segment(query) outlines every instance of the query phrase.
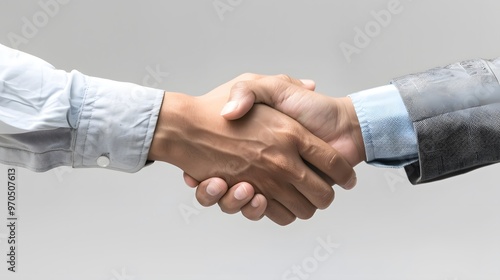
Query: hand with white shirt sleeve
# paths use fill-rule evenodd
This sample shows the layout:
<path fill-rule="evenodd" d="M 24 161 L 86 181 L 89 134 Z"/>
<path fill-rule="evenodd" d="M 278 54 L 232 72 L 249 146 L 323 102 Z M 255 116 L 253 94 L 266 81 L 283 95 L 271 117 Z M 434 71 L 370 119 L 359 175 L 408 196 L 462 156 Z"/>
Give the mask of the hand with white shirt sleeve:
<path fill-rule="evenodd" d="M 137 85 L 92 77 L 75 71 L 67 73 L 34 56 L 0 45 L 0 162 L 42 172 L 60 166 L 71 166 L 77 168 L 103 168 L 134 173 L 145 166 L 146 161 L 164 161 L 177 166 L 199 180 L 216 176 L 224 178 L 225 182 L 232 184 L 243 181 L 253 184 L 252 191 L 266 197 L 266 213 L 269 218 L 282 225 L 292 222 L 296 217 L 305 219 L 311 217 L 318 208 L 326 208 L 333 200 L 334 192 L 331 187 L 332 181 L 345 186 L 355 175 L 354 170 L 338 152 L 286 115 L 263 105 L 256 106 L 238 121 L 229 121 L 220 116 L 220 111 L 226 102 L 231 88 L 237 82 L 263 78 L 256 75 L 243 75 L 218 87 L 207 94 L 197 97 L 143 87 Z"/>
<path fill-rule="evenodd" d="M 377 166 L 404 167 L 412 183 L 424 183 L 453 176 L 500 161 L 498 138 L 499 87 L 500 60 L 470 60 L 395 79 L 393 84 L 356 93 L 344 98 L 333 98 L 314 93 L 315 82 L 295 80 L 285 75 L 273 77 L 252 74 L 243 75 L 215 89 L 208 94 L 197 98 L 136 85 L 88 76 L 77 71 L 65 72 L 34 56 L 0 45 L 0 162 L 41 172 L 60 166 L 71 166 L 75 168 L 103 168 L 133 173 L 144 167 L 147 160 L 161 160 L 177 165 L 185 171 L 184 179 L 189 186 L 198 186 L 196 195 L 201 204 L 207 206 L 218 202 L 224 212 L 233 213 L 240 211 L 249 219 L 256 220 L 265 215 L 280 224 L 288 224 L 296 218 L 309 218 L 316 209 L 328 206 L 333 199 L 332 184 L 338 184 L 346 189 L 353 188 L 357 181 L 352 167 L 363 161 Z M 268 104 L 272 109 L 255 103 Z M 224 106 L 231 91 L 229 102 Z"/>

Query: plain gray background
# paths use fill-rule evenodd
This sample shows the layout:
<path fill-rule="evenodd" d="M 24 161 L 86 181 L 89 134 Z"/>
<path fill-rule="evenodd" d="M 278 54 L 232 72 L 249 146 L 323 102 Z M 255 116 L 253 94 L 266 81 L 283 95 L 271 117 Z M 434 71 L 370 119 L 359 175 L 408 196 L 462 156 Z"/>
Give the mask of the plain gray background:
<path fill-rule="evenodd" d="M 496 165 L 440 182 L 412 187 L 401 170 L 383 169 L 361 164 L 356 169 L 359 179 L 357 187 L 349 192 L 337 188 L 336 199 L 330 208 L 319 212 L 311 219 L 280 228 L 267 220 L 251 222 L 238 215 L 224 215 L 217 207 L 203 208 L 193 201 L 194 191 L 185 186 L 179 169 L 163 163 L 156 163 L 133 175 L 103 170 L 74 170 L 62 168 L 39 174 L 19 168 L 19 229 L 18 274 L 9 273 L 5 261 L 0 263 L 0 279 L 100 279 L 104 280 L 187 279 L 411 279 L 435 280 L 498 279 L 500 275 L 500 207 Z M 123 1 L 71 0 L 58 3 L 58 11 L 48 16 L 38 1 L 3 0 L 0 6 L 0 43 L 10 46 L 13 32 L 25 39 L 17 48 L 47 60 L 58 68 L 69 71 L 75 69 L 89 75 L 142 84 L 146 77 L 159 88 L 196 95 L 202 94 L 244 72 L 272 74 L 286 73 L 296 77 L 316 79 L 318 91 L 331 96 L 343 96 L 353 92 L 385 84 L 394 77 L 470 58 L 492 58 L 500 55 L 499 17 L 500 1 L 422 1 L 400 0 L 401 13 L 391 15 L 391 21 L 377 29 L 372 13 L 387 9 L 392 1 L 382 0 L 336 1 L 326 0 L 231 0 Z M 368 25 L 374 37 L 347 60 L 339 46 L 343 42 L 355 46 L 355 28 L 365 29 Z M 6 223 L 6 187 L 0 191 L 0 225 Z M 22 34 L 23 18 L 40 26 L 28 38 Z M 6 226 L 0 226 L 0 252 L 6 254 Z M 334 249 L 324 251 L 319 240 L 334 242 Z M 154 79 L 151 68 L 168 73 Z M 302 275 L 290 273 L 294 266 L 301 267 Z M 321 260 L 316 259 L 321 249 Z"/>

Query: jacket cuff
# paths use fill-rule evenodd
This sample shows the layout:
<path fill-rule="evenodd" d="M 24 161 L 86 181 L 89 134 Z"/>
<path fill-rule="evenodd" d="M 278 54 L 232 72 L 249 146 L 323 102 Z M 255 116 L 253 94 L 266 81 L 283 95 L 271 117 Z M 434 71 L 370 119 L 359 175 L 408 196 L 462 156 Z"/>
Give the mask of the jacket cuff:
<path fill-rule="evenodd" d="M 482 166 L 500 161 L 500 143 L 498 133 L 498 125 L 500 121 L 500 86 L 497 78 L 494 73 L 498 73 L 499 60 L 490 62 L 479 59 L 465 61 L 452 64 L 445 67 L 432 69 L 425 72 L 404 76 L 396 79 L 392 82 L 398 89 L 407 108 L 418 138 L 418 157 L 419 161 L 405 168 L 410 181 L 415 184 L 438 180 L 464 173 Z"/>

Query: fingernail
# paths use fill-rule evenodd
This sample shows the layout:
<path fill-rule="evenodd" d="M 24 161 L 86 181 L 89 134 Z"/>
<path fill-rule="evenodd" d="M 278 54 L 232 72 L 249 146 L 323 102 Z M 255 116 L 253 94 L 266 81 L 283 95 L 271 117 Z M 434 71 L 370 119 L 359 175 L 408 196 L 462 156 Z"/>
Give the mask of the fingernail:
<path fill-rule="evenodd" d="M 248 193 L 246 189 L 245 186 L 242 185 L 237 188 L 234 193 L 234 197 L 238 200 L 244 200 L 246 197 L 247 199 Z"/>
<path fill-rule="evenodd" d="M 346 190 L 350 190 L 350 189 L 354 188 L 357 182 L 357 177 L 355 176 L 351 178 L 344 186 L 344 187 Z"/>
<path fill-rule="evenodd" d="M 315 82 L 313 80 L 309 79 L 300 79 L 300 80 L 304 85 L 309 86 L 314 86 L 315 84 Z"/>
<path fill-rule="evenodd" d="M 207 186 L 206 191 L 209 195 L 214 196 L 214 197 L 220 194 L 221 190 L 216 183 L 210 182 Z"/>
<path fill-rule="evenodd" d="M 256 197 L 252 199 L 251 204 L 252 207 L 257 208 L 260 206 L 260 199 L 257 197 Z"/>
<path fill-rule="evenodd" d="M 234 111 L 238 106 L 238 102 L 236 101 L 228 101 L 230 102 L 226 103 L 222 110 L 220 114 L 222 115 L 222 116 L 230 113 Z"/>

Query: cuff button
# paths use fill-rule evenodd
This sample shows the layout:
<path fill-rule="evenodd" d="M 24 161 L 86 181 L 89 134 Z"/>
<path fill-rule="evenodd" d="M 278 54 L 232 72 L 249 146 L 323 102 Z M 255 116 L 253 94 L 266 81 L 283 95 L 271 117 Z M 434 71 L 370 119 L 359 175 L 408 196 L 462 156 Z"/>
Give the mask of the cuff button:
<path fill-rule="evenodd" d="M 108 166 L 109 166 L 110 162 L 110 159 L 106 156 L 100 156 L 97 160 L 97 165 L 104 168 Z"/>

